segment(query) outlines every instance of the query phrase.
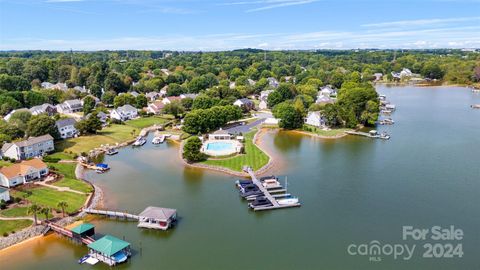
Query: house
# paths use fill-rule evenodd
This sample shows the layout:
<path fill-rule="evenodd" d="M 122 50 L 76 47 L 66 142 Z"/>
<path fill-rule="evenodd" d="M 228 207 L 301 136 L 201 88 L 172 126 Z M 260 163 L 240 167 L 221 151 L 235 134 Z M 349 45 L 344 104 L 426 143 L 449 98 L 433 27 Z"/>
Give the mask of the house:
<path fill-rule="evenodd" d="M 10 201 L 10 197 L 9 190 L 5 188 L 1 187 L 0 188 L 0 201 L 2 201 L 6 202 Z"/>
<path fill-rule="evenodd" d="M 84 102 L 85 98 L 90 97 L 94 99 L 95 101 L 95 105 L 99 104 L 100 103 L 100 99 L 97 97 L 93 95 L 88 95 L 83 98 L 82 99 L 82 105 Z"/>
<path fill-rule="evenodd" d="M 329 97 L 332 96 L 336 96 L 337 94 L 336 90 L 334 90 L 331 86 L 327 85 L 327 86 L 322 87 L 319 92 L 318 94 L 321 95 Z"/>
<path fill-rule="evenodd" d="M 229 84 L 229 88 L 232 89 L 234 89 L 236 86 L 236 82 L 230 82 Z"/>
<path fill-rule="evenodd" d="M 139 93 L 135 91 L 130 91 L 132 92 L 127 92 L 130 94 L 135 97 L 138 97 L 139 95 Z"/>
<path fill-rule="evenodd" d="M 279 85 L 279 83 L 277 79 L 273 77 L 271 77 L 267 78 L 267 79 L 270 87 L 275 88 L 277 88 Z"/>
<path fill-rule="evenodd" d="M 234 102 L 233 105 L 240 107 L 244 110 L 249 111 L 253 109 L 254 109 L 255 105 L 254 104 L 251 100 L 246 98 L 241 98 L 243 99 L 239 99 Z"/>
<path fill-rule="evenodd" d="M 314 112 L 309 112 L 306 118 L 305 119 L 305 124 L 317 127 L 324 127 L 326 126 L 326 122 L 324 117 L 321 115 L 320 111 L 312 111 Z"/>
<path fill-rule="evenodd" d="M 63 91 L 67 91 L 68 89 L 68 87 L 66 83 L 60 83 L 54 84 L 47 82 L 42 82 L 41 85 L 42 88 L 47 89 L 54 89 Z"/>
<path fill-rule="evenodd" d="M 138 112 L 136 108 L 128 104 L 125 105 L 117 108 L 118 109 L 113 109 L 110 114 L 110 116 L 112 119 L 116 119 L 122 121 L 124 121 L 132 119 L 137 117 L 138 116 Z"/>
<path fill-rule="evenodd" d="M 293 76 L 286 76 L 285 78 L 284 76 L 285 82 L 297 83 L 296 82 L 296 78 Z"/>
<path fill-rule="evenodd" d="M 253 80 L 249 78 L 250 79 L 247 79 L 248 82 L 250 86 L 254 86 L 256 83 L 257 82 Z"/>
<path fill-rule="evenodd" d="M 18 109 L 10 111 L 3 119 L 6 121 L 10 121 L 9 120 L 14 113 L 16 112 L 25 111 L 29 111 L 29 109 L 25 108 L 20 108 L 22 109 Z"/>
<path fill-rule="evenodd" d="M 171 97 L 167 97 L 163 98 L 162 103 L 166 105 L 167 104 L 169 104 L 173 102 L 174 101 L 180 101 L 181 99 L 181 97 L 179 96 L 169 96 Z"/>
<path fill-rule="evenodd" d="M 220 129 L 208 135 L 208 139 L 211 140 L 230 140 L 231 138 L 231 134 L 226 131 L 222 129 Z"/>
<path fill-rule="evenodd" d="M 81 100 L 77 99 L 72 99 L 74 100 L 67 100 L 62 103 L 57 105 L 56 107 L 58 112 L 61 113 L 67 114 L 70 113 L 74 113 L 79 112 L 83 110 L 83 105 Z"/>
<path fill-rule="evenodd" d="M 97 113 L 97 116 L 102 124 L 106 124 L 108 117 L 108 115 L 102 111 L 101 111 Z"/>
<path fill-rule="evenodd" d="M 8 188 L 13 187 L 24 184 L 43 177 L 47 175 L 49 171 L 47 165 L 42 160 L 38 158 L 33 159 L 14 164 L 10 166 L 5 166 L 0 169 L 0 185 Z"/>
<path fill-rule="evenodd" d="M 194 99 L 199 95 L 197 94 L 181 94 L 180 97 L 182 99 L 189 98 Z"/>
<path fill-rule="evenodd" d="M 159 92 L 153 91 L 151 92 L 149 92 L 145 94 L 145 95 L 149 101 L 153 101 L 152 102 L 156 100 L 161 97 L 161 94 Z"/>
<path fill-rule="evenodd" d="M 105 235 L 105 236 L 87 245 L 89 249 L 89 255 L 94 258 L 107 264 L 110 266 L 112 266 L 125 261 L 131 256 L 130 243 L 117 238 L 110 235 Z"/>
<path fill-rule="evenodd" d="M 176 219 L 177 213 L 175 209 L 164 208 L 148 206 L 143 212 L 139 214 L 139 220 L 138 227 L 156 229 L 166 230 L 172 226 Z"/>
<path fill-rule="evenodd" d="M 48 116 L 52 116 L 56 114 L 57 112 L 57 108 L 51 104 L 45 103 L 44 104 L 32 107 L 28 110 L 33 114 L 31 115 L 37 115 L 46 113 Z"/>
<path fill-rule="evenodd" d="M 53 84 L 49 82 L 42 82 L 41 85 L 42 88 L 47 89 L 52 89 L 54 85 L 55 84 Z"/>
<path fill-rule="evenodd" d="M 334 103 L 334 101 L 330 96 L 318 95 L 316 100 L 315 103 L 320 104 L 325 104 Z"/>
<path fill-rule="evenodd" d="M 375 81 L 380 81 L 382 79 L 383 75 L 382 73 L 374 73 Z"/>
<path fill-rule="evenodd" d="M 391 75 L 392 75 L 394 79 L 403 79 L 405 77 L 409 77 L 413 76 L 413 74 L 410 69 L 406 68 L 403 68 L 401 72 L 393 72 L 392 70 Z"/>
<path fill-rule="evenodd" d="M 10 143 L 5 143 L 2 148 L 3 157 L 4 156 L 18 160 L 22 160 L 43 155 L 54 150 L 53 137 L 48 134 L 43 136 L 35 137 L 31 137 L 28 139 L 23 141 Z"/>
<path fill-rule="evenodd" d="M 261 91 L 260 96 L 260 100 L 266 100 L 270 94 L 274 92 L 274 90 L 263 90 L 265 91 Z"/>
<path fill-rule="evenodd" d="M 159 114 L 163 111 L 162 110 L 166 104 L 165 104 L 161 101 L 155 101 L 153 102 L 148 104 L 148 107 L 146 109 L 147 113 Z"/>
<path fill-rule="evenodd" d="M 163 68 L 162 70 L 161 68 L 161 72 L 168 76 L 172 74 L 171 73 L 168 69 Z"/>
<path fill-rule="evenodd" d="M 76 128 L 75 129 L 76 120 L 72 118 L 66 118 L 68 119 L 64 119 L 56 121 L 56 126 L 59 132 L 62 139 L 70 138 L 73 137 L 78 134 L 78 132 Z"/>
<path fill-rule="evenodd" d="M 81 93 L 87 93 L 89 92 L 88 88 L 87 90 L 85 86 L 80 87 L 82 86 L 75 86 L 73 89 L 80 92 Z"/>
<path fill-rule="evenodd" d="M 166 85 L 160 90 L 160 94 L 162 97 L 167 95 L 167 92 L 169 87 L 170 86 Z"/>
<path fill-rule="evenodd" d="M 268 109 L 268 104 L 266 99 L 262 99 L 259 104 L 259 106 L 258 106 L 260 110 L 264 110 Z"/>

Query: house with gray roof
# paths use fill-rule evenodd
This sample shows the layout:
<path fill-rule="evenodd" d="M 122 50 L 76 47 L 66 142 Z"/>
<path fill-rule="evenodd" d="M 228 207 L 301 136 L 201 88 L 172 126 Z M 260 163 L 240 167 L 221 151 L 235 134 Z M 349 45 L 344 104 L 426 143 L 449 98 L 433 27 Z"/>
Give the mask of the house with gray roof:
<path fill-rule="evenodd" d="M 44 103 L 44 104 L 32 107 L 28 110 L 33 114 L 31 115 L 37 115 L 46 113 L 48 116 L 52 116 L 56 114 L 57 113 L 57 109 L 56 106 L 54 106 L 48 103 Z"/>
<path fill-rule="evenodd" d="M 132 119 L 137 117 L 138 115 L 138 110 L 134 107 L 128 104 L 125 105 L 112 110 L 110 114 L 110 116 L 112 119 L 116 119 L 122 121 L 124 121 Z"/>
<path fill-rule="evenodd" d="M 18 160 L 23 160 L 39 156 L 42 156 L 47 153 L 54 151 L 54 139 L 51 135 L 47 134 L 42 136 L 36 137 L 31 137 L 26 140 L 18 142 L 9 143 L 5 143 L 2 148 L 3 157 L 4 156 Z"/>
<path fill-rule="evenodd" d="M 77 122 L 74 118 L 66 118 L 68 119 L 63 119 L 56 121 L 56 126 L 59 132 L 62 139 L 70 138 L 75 136 L 78 134 L 78 130 L 74 127 Z"/>
<path fill-rule="evenodd" d="M 72 99 L 74 100 L 67 100 L 64 102 L 56 106 L 59 113 L 63 113 L 65 114 L 79 112 L 83 110 L 83 105 L 81 100 L 77 99 Z"/>
<path fill-rule="evenodd" d="M 242 109 L 246 111 L 249 111 L 255 108 L 254 102 L 247 98 L 241 98 L 243 99 L 239 99 L 234 102 L 233 105 L 241 107 Z"/>

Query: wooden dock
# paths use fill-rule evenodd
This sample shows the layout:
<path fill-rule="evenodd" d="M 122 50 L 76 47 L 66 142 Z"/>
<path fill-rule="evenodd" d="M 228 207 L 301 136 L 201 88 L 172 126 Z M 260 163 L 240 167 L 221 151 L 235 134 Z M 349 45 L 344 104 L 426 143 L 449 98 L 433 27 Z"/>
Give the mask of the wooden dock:
<path fill-rule="evenodd" d="M 377 135 L 373 135 L 369 133 L 365 132 L 355 131 L 346 131 L 345 133 L 350 135 L 354 135 L 367 137 L 372 138 L 378 138 L 381 136 Z"/>
<path fill-rule="evenodd" d="M 253 207 L 254 211 L 271 210 L 284 208 L 297 207 L 301 206 L 301 204 L 300 203 L 289 205 L 280 205 L 277 201 L 275 197 L 271 194 L 273 190 L 269 190 L 263 186 L 261 182 L 257 179 L 253 170 L 251 167 L 248 167 L 244 168 L 245 173 L 246 171 L 250 176 L 252 180 L 252 181 L 259 189 L 263 194 L 270 202 L 273 205 L 269 206 L 265 206 Z M 278 192 L 286 192 L 286 189 L 277 189 Z"/>
<path fill-rule="evenodd" d="M 59 225 L 52 222 L 46 221 L 45 224 L 48 229 L 67 237 L 73 239 L 75 239 L 71 230 L 65 228 Z M 94 242 L 95 240 L 92 238 L 88 236 L 86 236 L 81 238 L 81 242 L 86 245 L 88 245 Z M 47 229 L 44 234 L 48 231 Z"/>
<path fill-rule="evenodd" d="M 88 208 L 84 210 L 84 211 L 89 214 L 104 215 L 104 216 L 120 218 L 135 220 L 139 220 L 139 216 L 137 215 L 131 214 L 127 212 L 113 211 L 109 210 L 105 210 L 89 209 Z"/>

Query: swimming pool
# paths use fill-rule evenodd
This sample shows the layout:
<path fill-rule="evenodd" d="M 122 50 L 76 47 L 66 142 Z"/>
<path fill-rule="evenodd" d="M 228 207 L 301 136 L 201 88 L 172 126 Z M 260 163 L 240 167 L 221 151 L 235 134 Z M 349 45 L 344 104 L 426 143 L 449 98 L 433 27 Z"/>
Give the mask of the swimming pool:
<path fill-rule="evenodd" d="M 238 152 L 239 148 L 239 142 L 233 140 L 230 140 L 226 141 L 208 141 L 204 144 L 203 151 L 205 153 L 211 156 L 217 156 L 230 155 Z"/>

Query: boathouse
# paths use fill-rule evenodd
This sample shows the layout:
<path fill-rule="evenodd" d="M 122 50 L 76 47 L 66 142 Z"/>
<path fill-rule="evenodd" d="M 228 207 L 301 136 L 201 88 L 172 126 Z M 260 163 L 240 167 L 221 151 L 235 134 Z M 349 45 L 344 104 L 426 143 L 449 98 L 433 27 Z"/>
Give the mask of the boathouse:
<path fill-rule="evenodd" d="M 95 233 L 94 225 L 93 225 L 89 223 L 83 223 L 71 229 L 73 238 L 80 241 L 82 240 L 82 238 L 95 236 L 94 235 Z"/>
<path fill-rule="evenodd" d="M 138 227 L 156 229 L 166 230 L 171 227 L 177 218 L 177 214 L 175 209 L 164 208 L 149 206 L 143 212 L 139 214 L 139 220 Z"/>
<path fill-rule="evenodd" d="M 89 251 L 90 256 L 99 260 L 111 266 L 124 262 L 131 256 L 130 243 L 109 235 L 107 235 L 88 245 Z"/>

